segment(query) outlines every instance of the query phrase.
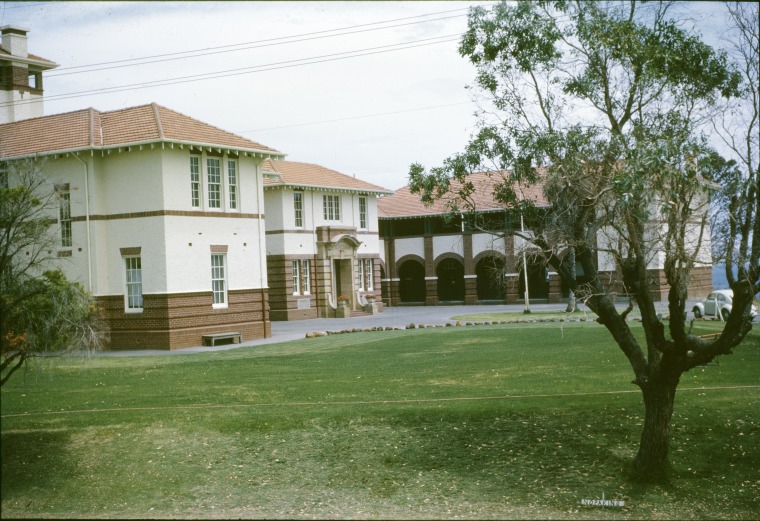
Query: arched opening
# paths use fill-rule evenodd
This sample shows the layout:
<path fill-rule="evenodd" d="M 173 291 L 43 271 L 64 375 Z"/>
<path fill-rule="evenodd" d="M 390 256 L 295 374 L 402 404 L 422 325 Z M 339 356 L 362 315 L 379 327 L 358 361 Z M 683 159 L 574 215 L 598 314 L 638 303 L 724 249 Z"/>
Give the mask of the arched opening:
<path fill-rule="evenodd" d="M 416 302 L 424 303 L 426 294 L 424 266 L 415 260 L 406 260 L 399 268 L 399 274 L 400 282 L 399 289 L 401 302 L 407 303 Z"/>
<path fill-rule="evenodd" d="M 528 288 L 529 298 L 534 299 L 544 299 L 548 298 L 549 287 L 548 280 L 548 272 L 545 265 L 540 259 L 528 257 L 527 260 Z M 522 266 L 519 272 L 519 297 L 524 299 L 525 289 L 525 276 Z"/>
<path fill-rule="evenodd" d="M 464 269 L 462 263 L 452 258 L 448 258 L 441 261 L 438 265 L 437 269 L 438 283 L 437 287 L 439 301 L 463 301 L 465 294 Z"/>
<path fill-rule="evenodd" d="M 503 300 L 505 296 L 504 271 L 505 262 L 503 258 L 496 256 L 489 256 L 481 259 L 476 266 L 478 300 Z"/>

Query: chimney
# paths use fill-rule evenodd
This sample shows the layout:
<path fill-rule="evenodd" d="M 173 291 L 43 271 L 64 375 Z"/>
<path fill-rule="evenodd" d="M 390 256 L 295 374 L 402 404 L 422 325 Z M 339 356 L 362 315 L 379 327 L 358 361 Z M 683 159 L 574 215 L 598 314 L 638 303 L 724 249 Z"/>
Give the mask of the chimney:
<path fill-rule="evenodd" d="M 26 58 L 28 57 L 27 38 L 28 29 L 17 26 L 7 25 L 0 28 L 0 32 L 2 33 L 2 47 L 12 56 Z"/>

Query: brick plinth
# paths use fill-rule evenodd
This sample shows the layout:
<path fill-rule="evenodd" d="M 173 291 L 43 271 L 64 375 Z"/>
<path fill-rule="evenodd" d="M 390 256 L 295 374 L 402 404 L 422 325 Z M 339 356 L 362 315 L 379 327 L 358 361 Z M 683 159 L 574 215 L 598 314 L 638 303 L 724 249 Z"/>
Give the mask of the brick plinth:
<path fill-rule="evenodd" d="M 232 290 L 228 292 L 228 308 L 213 309 L 211 292 L 151 295 L 143 295 L 143 311 L 139 313 L 125 313 L 123 296 L 107 296 L 98 298 L 98 304 L 110 335 L 105 347 L 112 349 L 177 349 L 202 345 L 202 335 L 235 331 L 241 333 L 243 340 L 247 340 L 271 336 L 271 325 L 267 312 L 268 306 L 266 290 L 252 289 L 248 290 Z"/>

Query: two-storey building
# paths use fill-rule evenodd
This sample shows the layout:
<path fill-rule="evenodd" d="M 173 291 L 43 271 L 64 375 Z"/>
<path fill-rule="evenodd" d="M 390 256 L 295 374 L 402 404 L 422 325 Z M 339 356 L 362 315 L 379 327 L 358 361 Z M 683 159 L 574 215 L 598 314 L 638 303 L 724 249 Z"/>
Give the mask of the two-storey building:
<path fill-rule="evenodd" d="M 377 197 L 392 193 L 386 189 L 316 164 L 268 159 L 264 164 L 266 221 L 267 264 L 272 321 L 341 316 L 344 311 L 380 311 L 379 304 L 372 305 L 366 300 L 380 299 L 379 263 L 381 247 L 378 232 Z"/>
<path fill-rule="evenodd" d="M 103 112 L 93 109 L 21 120 L 0 125 L 0 159 L 7 161 L 35 158 L 56 194 L 59 205 L 55 217 L 59 240 L 58 255 L 62 269 L 73 280 L 82 281 L 98 302 L 111 335 L 108 345 L 121 348 L 176 348 L 201 345 L 203 334 L 237 331 L 246 339 L 270 336 L 266 269 L 262 161 L 283 156 L 281 152 L 152 103 L 121 110 Z"/>

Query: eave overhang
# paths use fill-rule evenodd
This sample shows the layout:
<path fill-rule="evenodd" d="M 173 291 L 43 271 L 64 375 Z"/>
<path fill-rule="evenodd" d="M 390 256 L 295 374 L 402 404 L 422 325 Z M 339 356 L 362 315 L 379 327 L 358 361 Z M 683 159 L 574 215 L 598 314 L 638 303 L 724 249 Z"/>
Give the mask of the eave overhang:
<path fill-rule="evenodd" d="M 286 189 L 286 188 L 298 191 L 325 191 L 362 194 L 371 194 L 379 196 L 384 195 L 390 195 L 394 192 L 388 191 L 362 188 L 346 187 L 340 187 L 319 185 L 294 184 L 279 182 L 276 184 L 264 185 L 264 190 Z"/>
<path fill-rule="evenodd" d="M 1 160 L 14 160 L 45 156 L 62 157 L 60 156 L 76 155 L 105 156 L 115 152 L 119 153 L 139 150 L 160 148 L 165 149 L 173 149 L 224 153 L 264 159 L 271 158 L 281 158 L 287 155 L 278 151 L 233 147 L 210 143 L 165 139 L 160 139 L 101 146 L 93 145 L 63 149 L 38 152 L 15 156 L 1 156 Z"/>

